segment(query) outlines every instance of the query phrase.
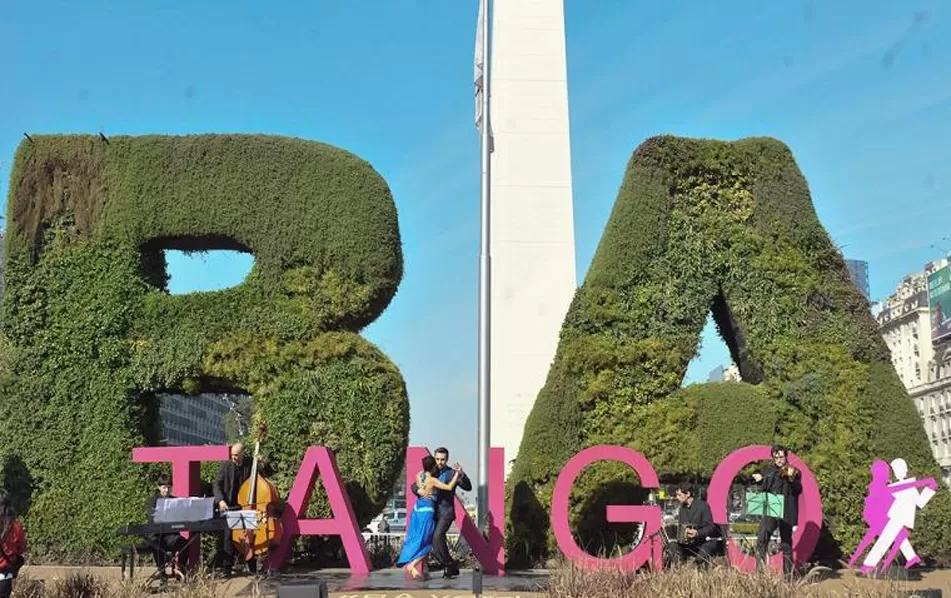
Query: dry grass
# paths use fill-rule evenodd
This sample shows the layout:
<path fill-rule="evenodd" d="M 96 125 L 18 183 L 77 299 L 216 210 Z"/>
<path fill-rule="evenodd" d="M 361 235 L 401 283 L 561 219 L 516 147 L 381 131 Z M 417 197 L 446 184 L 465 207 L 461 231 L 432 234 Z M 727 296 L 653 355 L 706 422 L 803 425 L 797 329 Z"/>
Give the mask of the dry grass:
<path fill-rule="evenodd" d="M 743 573 L 725 566 L 713 567 L 705 571 L 689 567 L 681 567 L 661 572 L 649 572 L 627 573 L 608 571 L 586 572 L 567 565 L 552 573 L 547 590 L 548 598 L 602 598 L 648 596 L 656 596 L 666 598 L 829 598 L 846 596 L 856 598 L 876 598 L 907 597 L 908 593 L 899 582 L 881 582 L 870 588 L 857 586 L 847 588 L 844 592 L 832 593 L 821 590 L 815 585 L 789 582 L 776 575 Z"/>
<path fill-rule="evenodd" d="M 56 579 L 44 582 L 24 576 L 15 580 L 12 598 L 144 598 L 157 595 L 141 583 L 125 582 L 108 582 L 92 574 L 79 572 L 71 574 L 65 578 Z M 171 583 L 161 595 L 168 598 L 225 598 L 223 582 L 201 575 L 195 575 L 186 584 Z M 259 589 L 255 585 L 251 590 L 252 598 L 261 596 Z"/>

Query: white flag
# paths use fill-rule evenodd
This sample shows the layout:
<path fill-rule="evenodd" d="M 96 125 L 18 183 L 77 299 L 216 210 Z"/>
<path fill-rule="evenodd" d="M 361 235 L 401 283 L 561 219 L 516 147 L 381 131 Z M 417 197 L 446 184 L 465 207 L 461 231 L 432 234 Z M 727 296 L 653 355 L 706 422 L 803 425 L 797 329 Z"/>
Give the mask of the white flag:
<path fill-rule="evenodd" d="M 481 130 L 483 118 L 484 58 L 485 60 L 485 49 L 483 45 L 483 30 L 485 26 L 485 0 L 479 0 L 474 65 L 475 105 L 475 126 Z"/>

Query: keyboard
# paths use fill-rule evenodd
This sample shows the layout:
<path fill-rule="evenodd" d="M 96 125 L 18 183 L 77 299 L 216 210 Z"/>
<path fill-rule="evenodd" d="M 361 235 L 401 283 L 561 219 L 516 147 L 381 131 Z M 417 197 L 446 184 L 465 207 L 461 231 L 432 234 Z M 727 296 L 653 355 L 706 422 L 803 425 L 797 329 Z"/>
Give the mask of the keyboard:
<path fill-rule="evenodd" d="M 183 532 L 191 532 L 195 533 L 224 531 L 228 529 L 227 522 L 224 518 L 215 518 L 210 520 L 183 522 L 151 523 L 151 524 L 132 525 L 120 527 L 116 532 L 121 535 L 138 535 L 142 536 L 154 534 L 167 534 Z"/>

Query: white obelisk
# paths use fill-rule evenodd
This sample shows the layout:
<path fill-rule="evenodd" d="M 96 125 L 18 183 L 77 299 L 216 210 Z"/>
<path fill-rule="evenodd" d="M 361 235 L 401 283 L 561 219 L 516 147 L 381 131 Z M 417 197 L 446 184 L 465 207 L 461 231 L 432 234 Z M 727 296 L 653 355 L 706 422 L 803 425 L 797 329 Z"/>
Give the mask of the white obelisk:
<path fill-rule="evenodd" d="M 490 68 L 492 153 L 491 158 L 491 249 L 490 398 L 491 446 L 504 448 L 507 461 L 515 460 L 527 417 L 545 380 L 556 350 L 561 326 L 576 289 L 565 30 L 563 0 L 500 0 L 492 3 Z"/>

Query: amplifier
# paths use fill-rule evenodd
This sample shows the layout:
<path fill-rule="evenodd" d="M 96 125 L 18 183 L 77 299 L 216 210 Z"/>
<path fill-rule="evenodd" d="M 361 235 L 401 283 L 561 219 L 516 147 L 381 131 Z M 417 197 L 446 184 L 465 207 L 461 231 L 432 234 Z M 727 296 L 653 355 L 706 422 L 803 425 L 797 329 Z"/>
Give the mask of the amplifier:
<path fill-rule="evenodd" d="M 278 598 L 328 598 L 326 582 L 310 581 L 312 582 L 295 582 L 281 583 L 278 589 Z"/>

